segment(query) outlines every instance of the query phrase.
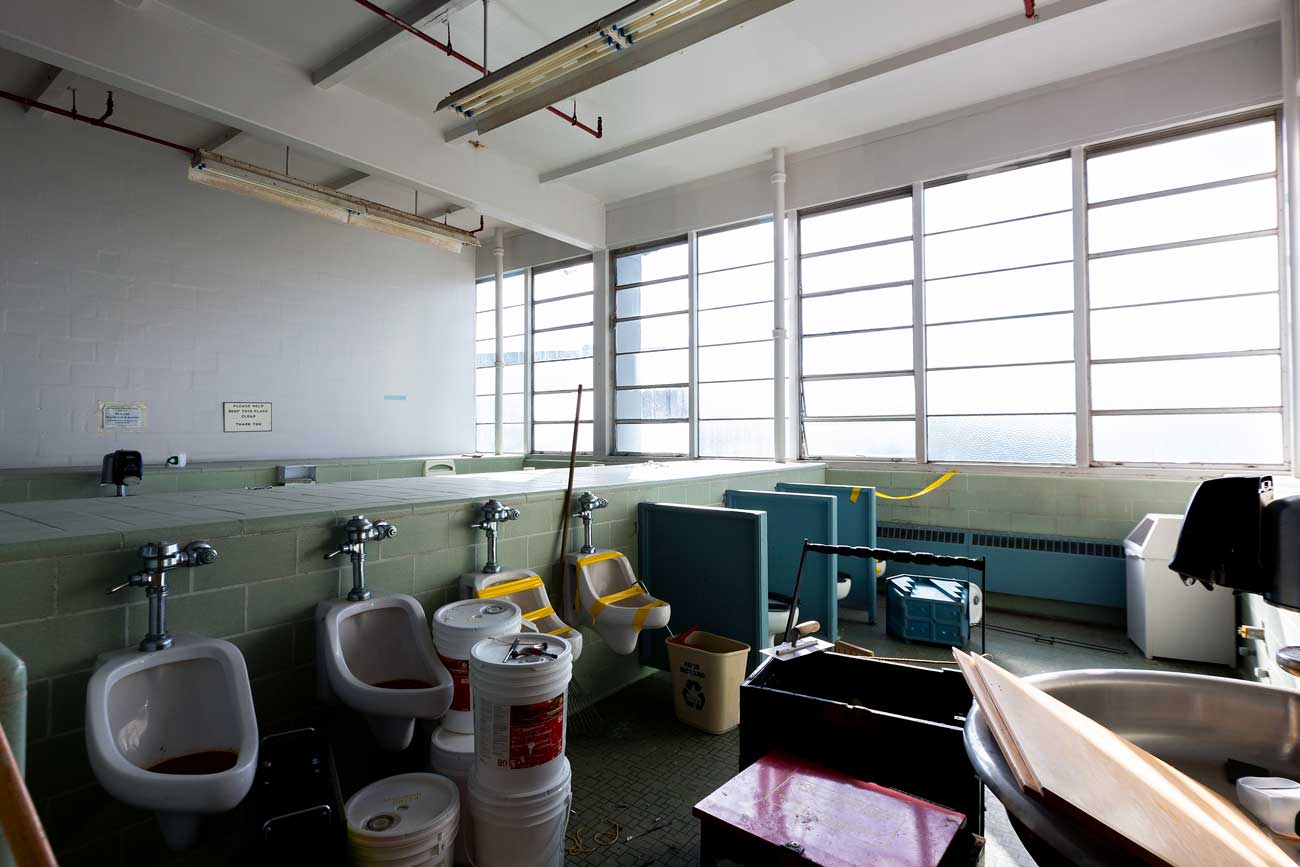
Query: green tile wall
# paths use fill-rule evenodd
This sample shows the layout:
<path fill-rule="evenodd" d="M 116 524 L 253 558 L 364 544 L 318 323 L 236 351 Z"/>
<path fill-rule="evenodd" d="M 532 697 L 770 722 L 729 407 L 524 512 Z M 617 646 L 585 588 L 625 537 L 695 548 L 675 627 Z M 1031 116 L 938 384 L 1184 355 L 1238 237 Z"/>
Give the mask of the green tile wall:
<path fill-rule="evenodd" d="M 133 548 L 142 541 L 116 535 L 59 543 L 4 546 L 0 560 L 0 641 L 28 662 L 30 681 L 28 779 L 62 864 L 115 864 L 147 858 L 161 865 L 166 859 L 151 816 L 116 803 L 98 788 L 86 762 L 83 730 L 84 690 L 98 653 L 134 645 L 143 634 L 146 614 L 142 590 L 132 589 L 108 597 L 103 591 L 140 567 Z M 264 733 L 304 713 L 315 698 L 315 635 L 311 620 L 316 603 L 350 588 L 350 566 L 324 562 L 323 555 L 339 542 L 338 528 L 347 515 L 323 515 L 238 521 L 202 527 L 221 555 L 215 565 L 170 573 L 169 628 L 225 638 L 240 647 L 248 664 L 260 724 Z M 371 587 L 412 593 L 428 612 L 458 596 L 457 577 L 483 564 L 486 554 L 482 533 L 468 528 L 476 518 L 476 503 L 366 511 L 369 518 L 390 520 L 400 528 L 396 538 L 368 548 L 368 577 Z M 635 504 L 642 500 L 719 505 L 727 487 L 771 490 L 778 480 L 821 482 L 825 471 L 819 466 L 654 487 L 598 491 L 612 502 L 596 514 L 595 540 L 636 559 Z M 552 493 L 506 498 L 523 516 L 503 526 L 501 556 L 506 565 L 530 567 L 543 576 L 554 601 L 560 598 L 559 576 L 554 568 L 562 494 Z M 574 700 L 581 703 L 607 695 L 643 674 L 635 656 L 613 656 L 592 630 L 584 630 L 584 655 L 575 667 Z M 150 535 L 190 542 L 196 527 L 152 531 Z M 570 530 L 570 551 L 580 544 L 581 525 Z"/>

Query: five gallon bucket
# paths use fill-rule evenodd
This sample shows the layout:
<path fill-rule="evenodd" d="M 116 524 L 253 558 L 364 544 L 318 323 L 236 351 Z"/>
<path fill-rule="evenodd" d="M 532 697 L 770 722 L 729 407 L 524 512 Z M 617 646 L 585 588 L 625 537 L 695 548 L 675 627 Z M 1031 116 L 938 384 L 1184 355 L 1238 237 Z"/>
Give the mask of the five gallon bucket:
<path fill-rule="evenodd" d="M 505 794 L 483 785 L 477 775 L 471 777 L 469 785 L 469 811 L 473 817 L 472 849 L 475 867 L 564 867 L 565 851 L 565 835 L 571 802 L 571 771 L 568 760 L 561 756 L 556 781 L 544 787 L 515 794 Z"/>
<path fill-rule="evenodd" d="M 410 773 L 383 779 L 360 790 L 348 800 L 344 810 L 352 862 L 358 865 L 382 865 L 386 867 L 449 867 L 452 863 L 452 842 L 457 832 L 460 810 L 459 794 L 455 783 L 442 776 L 426 773 Z"/>
<path fill-rule="evenodd" d="M 509 600 L 486 599 L 468 599 L 442 606 L 435 611 L 431 621 L 432 638 L 438 655 L 451 676 L 454 687 L 452 703 L 441 724 L 451 731 L 472 735 L 474 728 L 470 682 L 470 650 L 482 639 L 520 632 L 522 618 L 520 608 Z"/>
<path fill-rule="evenodd" d="M 475 726 L 476 763 L 474 773 L 479 786 L 503 793 L 538 791 L 558 783 L 568 773 L 564 755 L 567 737 L 566 698 L 572 671 L 572 652 L 568 641 L 556 635 L 524 633 L 482 640 L 472 647 L 470 664 Z"/>
<path fill-rule="evenodd" d="M 453 781 L 459 790 L 461 806 L 460 825 L 455 841 L 453 860 L 458 867 L 467 867 L 472 864 L 469 854 L 469 840 L 472 834 L 472 818 L 469 809 L 468 781 L 475 758 L 474 736 L 450 731 L 444 727 L 439 727 L 432 736 L 429 757 L 430 765 L 435 772 Z"/>

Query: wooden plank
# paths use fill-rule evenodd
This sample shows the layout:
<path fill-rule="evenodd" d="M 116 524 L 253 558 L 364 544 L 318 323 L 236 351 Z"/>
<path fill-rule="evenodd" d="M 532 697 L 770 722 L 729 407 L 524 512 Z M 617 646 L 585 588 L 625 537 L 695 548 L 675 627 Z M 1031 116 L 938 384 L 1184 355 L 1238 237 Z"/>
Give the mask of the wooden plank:
<path fill-rule="evenodd" d="M 1044 797 L 1057 799 L 1129 840 L 1151 863 L 1179 867 L 1294 867 L 1293 860 L 1240 812 L 1190 778 L 1092 720 L 985 659 L 967 657 L 987 688 L 989 700 L 999 708 L 1011 736 L 1042 786 Z"/>
<path fill-rule="evenodd" d="M 953 655 L 978 705 L 984 713 L 986 721 L 1014 776 L 1023 790 L 1041 795 L 1042 788 L 1040 782 L 1025 758 L 1002 714 L 1001 710 L 992 699 L 990 692 L 971 655 L 954 648 Z"/>

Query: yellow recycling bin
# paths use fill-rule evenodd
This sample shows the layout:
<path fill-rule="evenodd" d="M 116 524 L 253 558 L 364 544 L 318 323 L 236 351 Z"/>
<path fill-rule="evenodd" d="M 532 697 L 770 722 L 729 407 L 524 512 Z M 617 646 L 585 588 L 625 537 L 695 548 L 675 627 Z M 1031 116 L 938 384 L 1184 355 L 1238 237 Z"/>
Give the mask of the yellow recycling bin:
<path fill-rule="evenodd" d="M 750 647 L 742 642 L 699 630 L 690 630 L 666 642 L 673 687 L 675 712 L 679 720 L 709 733 L 720 734 L 731 730 L 740 723 L 740 687 L 745 677 L 746 664 Z"/>

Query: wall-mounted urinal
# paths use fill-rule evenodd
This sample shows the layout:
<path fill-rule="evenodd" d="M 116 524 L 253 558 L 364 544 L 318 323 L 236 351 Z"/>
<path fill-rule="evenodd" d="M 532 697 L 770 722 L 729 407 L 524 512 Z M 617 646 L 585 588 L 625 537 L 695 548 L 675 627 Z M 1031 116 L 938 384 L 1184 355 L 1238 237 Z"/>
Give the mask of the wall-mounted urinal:
<path fill-rule="evenodd" d="M 583 520 L 584 544 L 578 553 L 567 554 L 564 582 L 563 617 L 572 626 L 591 624 L 614 653 L 624 655 L 634 653 L 641 630 L 667 627 L 672 610 L 668 604 L 651 596 L 637 578 L 627 557 L 616 551 L 597 552 L 593 542 L 592 521 L 594 511 L 608 506 L 608 501 L 587 491 L 581 494 L 575 502 L 574 516 Z"/>
<path fill-rule="evenodd" d="M 166 572 L 170 569 L 205 565 L 216 559 L 215 549 L 197 541 L 183 548 L 168 541 L 141 546 L 146 568 L 109 593 L 135 585 L 148 588 L 149 630 L 138 649 L 103 654 L 87 688 L 85 725 L 89 761 L 96 779 L 113 797 L 134 807 L 156 811 L 166 843 L 173 849 L 189 848 L 199 837 L 202 815 L 230 811 L 244 799 L 253 784 L 257 761 L 258 731 L 246 666 L 237 647 L 220 639 L 169 635 L 165 626 Z"/>
<path fill-rule="evenodd" d="M 493 499 L 482 504 L 480 519 L 470 527 L 485 530 L 487 542 L 487 560 L 481 571 L 461 575 L 459 583 L 461 598 L 501 598 L 517 604 L 523 613 L 523 626 L 525 630 L 561 636 L 569 642 L 574 661 L 580 657 L 582 649 L 582 634 L 560 618 L 550 601 L 544 582 L 538 574 L 528 569 L 505 569 L 497 560 L 499 523 L 518 519 L 520 512 Z"/>
<path fill-rule="evenodd" d="M 315 615 L 318 647 L 318 680 L 322 700 L 334 699 L 363 715 L 381 748 L 391 751 L 403 751 L 412 741 L 416 719 L 434 720 L 442 717 L 450 706 L 453 690 L 451 677 L 437 657 L 423 609 L 415 598 L 402 594 L 374 594 L 364 586 L 365 542 L 375 542 L 395 535 L 396 527 L 383 521 L 372 523 L 358 514 L 344 526 L 348 541 L 326 559 L 345 553 L 352 558 L 354 586 L 344 599 L 328 600 L 318 604 Z"/>

